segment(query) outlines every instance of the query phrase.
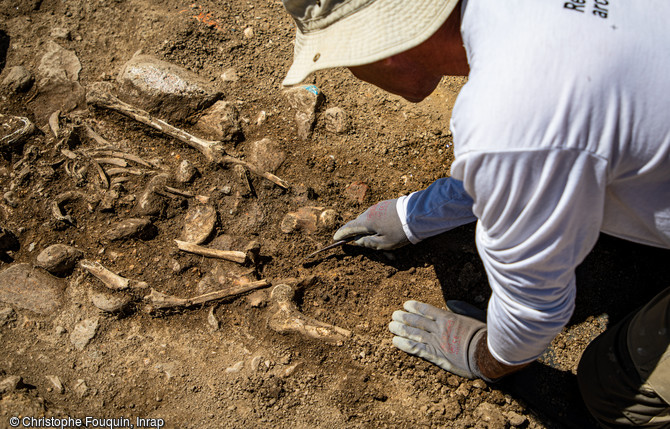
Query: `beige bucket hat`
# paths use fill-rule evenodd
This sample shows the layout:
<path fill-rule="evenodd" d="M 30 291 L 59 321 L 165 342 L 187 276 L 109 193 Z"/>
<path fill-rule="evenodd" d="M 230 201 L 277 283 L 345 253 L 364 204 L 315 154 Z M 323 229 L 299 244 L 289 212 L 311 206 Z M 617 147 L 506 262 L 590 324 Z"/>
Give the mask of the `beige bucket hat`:
<path fill-rule="evenodd" d="M 374 62 L 395 55 L 418 45 L 430 37 L 446 20 L 459 0 L 283 0 L 284 6 L 294 19 L 297 27 L 293 63 L 282 85 L 297 85 L 314 71 L 327 68 L 355 66 Z"/>

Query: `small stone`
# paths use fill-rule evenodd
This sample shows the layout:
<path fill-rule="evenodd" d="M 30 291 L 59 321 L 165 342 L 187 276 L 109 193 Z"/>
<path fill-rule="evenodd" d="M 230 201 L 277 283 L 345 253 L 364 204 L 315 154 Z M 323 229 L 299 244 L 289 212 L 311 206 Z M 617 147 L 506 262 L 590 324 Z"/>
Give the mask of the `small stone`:
<path fill-rule="evenodd" d="M 66 333 L 68 331 L 62 326 L 59 325 L 55 327 L 54 331 L 56 334 L 57 335 L 62 335 Z"/>
<path fill-rule="evenodd" d="M 308 85 L 304 86 L 298 86 L 284 90 L 284 94 L 292 108 L 296 111 L 295 118 L 298 136 L 304 140 L 308 139 L 312 131 L 316 117 L 316 111 L 323 98 L 319 89 L 313 85 Z"/>
<path fill-rule="evenodd" d="M 96 308 L 109 313 L 115 313 L 120 312 L 127 308 L 130 303 L 130 298 L 122 294 L 114 294 L 102 292 L 90 292 L 90 298 L 91 302 Z"/>
<path fill-rule="evenodd" d="M 217 331 L 220 327 L 220 323 L 214 312 L 215 308 L 216 307 L 212 306 L 209 311 L 207 321 L 208 319 L 208 325 L 213 329 L 211 330 Z"/>
<path fill-rule="evenodd" d="M 48 247 L 38 254 L 36 261 L 36 265 L 46 270 L 55 275 L 62 276 L 70 274 L 74 268 L 77 261 L 83 257 L 83 253 L 74 247 L 62 244 L 55 244 Z"/>
<path fill-rule="evenodd" d="M 333 107 L 326 110 L 324 114 L 326 123 L 325 124 L 327 131 L 338 134 L 342 134 L 348 132 L 350 128 L 350 124 L 349 115 L 341 108 L 337 107 Z"/>
<path fill-rule="evenodd" d="M 268 138 L 265 138 L 261 140 L 252 142 L 249 149 L 249 161 L 257 166 L 262 170 L 273 173 L 279 168 L 284 161 L 286 157 L 285 153 L 280 148 L 277 142 Z"/>
<path fill-rule="evenodd" d="M 242 130 L 239 118 L 239 112 L 233 103 L 225 101 L 218 101 L 205 112 L 198 121 L 195 126 L 206 138 L 219 141 L 236 141 L 240 139 Z"/>
<path fill-rule="evenodd" d="M 217 221 L 217 211 L 212 205 L 197 205 L 189 210 L 185 216 L 184 223 L 180 240 L 191 243 L 200 244 L 206 241 L 211 236 Z"/>
<path fill-rule="evenodd" d="M 104 237 L 110 241 L 121 240 L 131 238 L 138 238 L 144 240 L 148 240 L 154 238 L 157 233 L 157 229 L 149 219 L 139 218 L 129 218 L 116 223 L 108 230 Z"/>
<path fill-rule="evenodd" d="M 478 389 L 482 389 L 482 390 L 487 388 L 487 384 L 482 380 L 480 379 L 476 379 L 472 382 L 472 386 Z"/>
<path fill-rule="evenodd" d="M 509 411 L 505 413 L 504 414 L 512 427 L 521 427 L 525 426 L 526 422 L 528 421 L 527 417 L 524 416 L 513 411 Z"/>
<path fill-rule="evenodd" d="M 12 391 L 16 390 L 18 386 L 22 383 L 22 378 L 19 376 L 10 376 L 6 377 L 0 381 L 0 396 L 6 393 L 12 392 Z"/>
<path fill-rule="evenodd" d="M 74 51 L 68 50 L 53 42 L 48 42 L 45 49 L 45 53 L 42 57 L 38 69 L 38 82 L 40 86 L 44 86 L 48 82 L 54 82 L 67 81 L 71 82 L 78 81 L 81 68 L 81 64 Z"/>
<path fill-rule="evenodd" d="M 367 195 L 369 189 L 368 185 L 361 181 L 355 181 L 346 187 L 344 193 L 348 199 L 357 201 L 359 203 L 363 203 Z"/>
<path fill-rule="evenodd" d="M 21 263 L 12 265 L 0 273 L 0 301 L 9 304 L 41 314 L 49 314 L 54 312 L 61 304 L 62 297 L 61 296 L 64 286 L 61 280 L 53 276 L 41 268 L 33 267 L 29 264 L 25 263 Z"/>
<path fill-rule="evenodd" d="M 31 73 L 23 66 L 15 66 L 8 69 L 8 72 L 3 81 L 3 85 L 12 93 L 25 92 L 32 86 L 34 79 Z"/>
<path fill-rule="evenodd" d="M 73 391 L 80 397 L 84 397 L 88 392 L 88 387 L 84 379 L 78 379 L 75 383 L 73 387 Z"/>
<path fill-rule="evenodd" d="M 458 386 L 454 393 L 459 396 L 466 397 L 470 394 L 470 388 L 468 387 L 466 383 L 463 383 Z"/>
<path fill-rule="evenodd" d="M 335 228 L 339 224 L 340 216 L 335 210 L 331 209 L 327 209 L 322 212 L 319 216 L 319 222 L 323 228 L 327 230 L 331 230 Z"/>
<path fill-rule="evenodd" d="M 232 191 L 232 190 L 231 186 L 227 185 L 224 185 L 221 189 L 222 194 L 226 195 L 230 195 Z"/>
<path fill-rule="evenodd" d="M 194 180 L 198 173 L 197 169 L 191 162 L 187 160 L 183 160 L 179 165 L 175 173 L 175 177 L 178 183 L 189 183 Z"/>
<path fill-rule="evenodd" d="M 10 322 L 11 321 L 15 320 L 15 314 L 14 310 L 10 307 L 7 307 L 0 309 L 0 326 L 2 326 Z"/>
<path fill-rule="evenodd" d="M 51 37 L 57 39 L 67 40 L 71 40 L 71 34 L 69 30 L 65 28 L 59 27 L 55 27 L 57 28 L 53 28 L 50 34 Z"/>
<path fill-rule="evenodd" d="M 226 368 L 225 372 L 229 374 L 234 373 L 239 373 L 242 369 L 244 366 L 244 361 L 238 361 L 234 366 Z"/>
<path fill-rule="evenodd" d="M 123 88 L 123 93 L 135 104 L 169 122 L 186 120 L 190 116 L 212 105 L 222 95 L 209 81 L 182 67 L 147 55 L 136 54 L 123 66 L 117 79 Z"/>
<path fill-rule="evenodd" d="M 258 370 L 259 368 L 262 360 L 262 356 L 255 356 L 251 361 L 250 367 L 253 372 L 259 371 Z"/>
<path fill-rule="evenodd" d="M 254 30 L 252 27 L 248 27 L 244 29 L 243 33 L 245 38 L 253 38 L 254 36 Z"/>
<path fill-rule="evenodd" d="M 89 342 L 93 339 L 96 334 L 99 323 L 99 319 L 97 318 L 92 318 L 86 319 L 76 324 L 73 330 L 70 335 L 70 340 L 73 345 L 80 351 L 84 349 Z"/>
<path fill-rule="evenodd" d="M 64 392 L 64 388 L 62 383 L 59 377 L 54 375 L 46 375 L 45 377 L 53 386 L 53 387 L 57 393 L 61 394 Z"/>
<path fill-rule="evenodd" d="M 505 426 L 506 420 L 502 413 L 500 409 L 494 405 L 486 402 L 483 402 L 475 409 L 474 414 L 475 418 L 484 422 L 488 423 L 489 427 L 496 428 L 504 428 Z"/>
<path fill-rule="evenodd" d="M 226 69 L 221 75 L 220 78 L 225 82 L 236 82 L 239 80 L 239 76 L 237 71 L 233 68 L 228 68 L 230 69 Z"/>

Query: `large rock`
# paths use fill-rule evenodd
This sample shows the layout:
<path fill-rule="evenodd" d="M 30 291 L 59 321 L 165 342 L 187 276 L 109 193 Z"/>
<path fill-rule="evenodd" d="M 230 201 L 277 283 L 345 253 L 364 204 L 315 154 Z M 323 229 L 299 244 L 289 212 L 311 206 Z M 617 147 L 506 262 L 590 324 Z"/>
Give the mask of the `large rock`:
<path fill-rule="evenodd" d="M 217 211 L 212 205 L 198 205 L 191 208 L 187 213 L 184 220 L 184 224 L 180 238 L 183 241 L 198 244 L 200 244 L 204 242 L 211 236 L 217 221 Z"/>
<path fill-rule="evenodd" d="M 21 308 L 33 311 L 42 314 L 49 314 L 54 312 L 62 303 L 62 293 L 64 286 L 61 280 L 51 275 L 42 269 L 34 267 L 26 263 L 19 263 L 11 266 L 0 273 L 0 301 Z"/>
<path fill-rule="evenodd" d="M 10 92 L 14 93 L 27 91 L 33 83 L 34 79 L 31 73 L 23 66 L 15 66 L 10 68 L 7 74 L 3 80 L 3 86 L 7 88 Z"/>
<path fill-rule="evenodd" d="M 74 247 L 62 244 L 54 244 L 44 249 L 36 258 L 36 265 L 48 271 L 53 274 L 61 276 L 70 274 L 75 266 L 77 261 L 83 257 L 83 253 Z"/>
<path fill-rule="evenodd" d="M 295 118 L 298 136 L 305 141 L 310 137 L 316 118 L 316 111 L 323 98 L 322 94 L 316 86 L 312 85 L 294 87 L 284 90 L 284 95 L 295 112 Z"/>
<path fill-rule="evenodd" d="M 124 98 L 128 98 L 131 102 L 168 121 L 182 121 L 197 112 L 208 107 L 221 97 L 221 93 L 206 80 L 195 74 L 181 67 L 148 55 L 136 54 L 122 67 L 117 79 L 123 88 Z"/>
<path fill-rule="evenodd" d="M 37 123 L 41 125 L 47 123 L 49 117 L 54 111 L 59 110 L 64 113 L 85 107 L 85 90 L 78 82 L 81 63 L 74 52 L 63 48 L 55 42 L 48 42 L 45 47 L 45 52 L 40 61 L 37 73 L 37 80 L 38 94 L 33 105 L 33 110 Z"/>

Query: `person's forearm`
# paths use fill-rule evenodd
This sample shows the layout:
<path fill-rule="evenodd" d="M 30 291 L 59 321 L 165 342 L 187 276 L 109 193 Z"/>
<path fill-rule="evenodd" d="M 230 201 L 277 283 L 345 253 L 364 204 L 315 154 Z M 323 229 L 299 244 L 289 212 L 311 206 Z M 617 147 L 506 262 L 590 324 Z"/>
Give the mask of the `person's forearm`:
<path fill-rule="evenodd" d="M 496 380 L 504 376 L 517 371 L 529 365 L 530 364 L 515 365 L 513 366 L 504 364 L 496 360 L 489 351 L 487 343 L 487 336 L 485 333 L 481 338 L 475 350 L 475 357 L 479 372 L 484 377 L 489 380 Z"/>
<path fill-rule="evenodd" d="M 426 189 L 412 193 L 404 202 L 398 210 L 406 234 L 411 243 L 416 243 L 427 238 L 477 220 L 472 211 L 473 201 L 463 187 L 463 183 L 450 177 L 437 180 Z"/>

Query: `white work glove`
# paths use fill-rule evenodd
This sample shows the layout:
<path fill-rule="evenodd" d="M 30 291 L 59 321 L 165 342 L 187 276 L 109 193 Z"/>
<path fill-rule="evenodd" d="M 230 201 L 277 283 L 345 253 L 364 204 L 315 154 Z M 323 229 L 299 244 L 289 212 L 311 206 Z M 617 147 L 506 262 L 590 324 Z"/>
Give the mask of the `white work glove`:
<path fill-rule="evenodd" d="M 486 378 L 482 376 L 476 363 L 475 350 L 481 339 L 487 332 L 486 324 L 479 320 L 483 312 L 461 301 L 451 301 L 447 303 L 450 310 L 439 309 L 431 305 L 411 300 L 404 303 L 404 307 L 406 311 L 398 310 L 393 313 L 389 328 L 392 333 L 396 335 L 393 339 L 393 344 L 402 351 L 422 358 L 450 372 L 466 378 Z M 454 311 L 462 312 L 467 315 L 458 314 Z"/>
<path fill-rule="evenodd" d="M 362 235 L 364 236 L 352 242 L 358 245 L 378 250 L 389 250 L 401 247 L 409 243 L 409 241 L 403 229 L 396 207 L 397 198 L 389 200 L 385 200 L 374 205 L 369 208 L 355 219 L 349 222 L 336 231 L 333 238 L 337 241 L 356 236 Z"/>

